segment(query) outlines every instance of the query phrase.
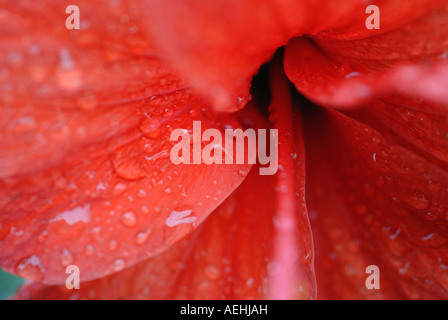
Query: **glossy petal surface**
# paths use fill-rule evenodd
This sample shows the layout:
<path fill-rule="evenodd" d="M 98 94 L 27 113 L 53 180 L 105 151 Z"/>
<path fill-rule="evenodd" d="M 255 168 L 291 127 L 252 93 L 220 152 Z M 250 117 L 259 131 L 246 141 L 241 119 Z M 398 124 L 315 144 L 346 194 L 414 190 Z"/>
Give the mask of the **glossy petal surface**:
<path fill-rule="evenodd" d="M 251 169 L 246 165 L 174 165 L 170 160 L 170 150 L 174 143 L 170 141 L 170 132 L 177 128 L 191 130 L 194 119 L 202 122 L 202 131 L 208 128 L 241 127 L 243 121 L 257 121 L 254 116 L 216 117 L 193 93 L 184 86 L 158 58 L 150 54 L 153 45 L 139 27 L 140 17 L 135 2 L 119 5 L 103 2 L 95 4 L 79 3 L 85 25 L 82 30 L 69 31 L 57 23 L 55 18 L 65 9 L 64 4 L 52 2 L 41 12 L 39 3 L 22 2 L 4 7 L 10 18 L 10 24 L 3 27 L 12 33 L 10 38 L 3 38 L 0 44 L 6 54 L 2 56 L 2 103 L 0 163 L 0 231 L 0 267 L 26 278 L 52 284 L 65 283 L 65 266 L 75 264 L 83 270 L 84 279 L 93 279 L 115 272 L 160 252 L 189 233 L 235 189 L 245 177 L 238 172 Z M 120 21 L 108 29 L 107 21 Z M 48 19 L 47 23 L 42 22 L 42 12 Z"/>
<path fill-rule="evenodd" d="M 308 114 L 306 132 L 308 157 L 307 186 L 307 199 L 316 245 L 316 272 L 318 280 L 319 297 L 337 299 L 382 298 L 395 299 L 446 298 L 448 294 L 446 278 L 448 253 L 447 222 L 448 197 L 446 188 L 448 180 L 446 171 L 415 153 L 393 142 L 370 127 L 331 110 L 318 110 Z M 381 290 L 367 290 L 364 284 L 367 277 L 365 270 L 368 265 L 378 265 L 381 273 Z M 332 132 L 331 136 L 322 131 L 323 127 Z"/>

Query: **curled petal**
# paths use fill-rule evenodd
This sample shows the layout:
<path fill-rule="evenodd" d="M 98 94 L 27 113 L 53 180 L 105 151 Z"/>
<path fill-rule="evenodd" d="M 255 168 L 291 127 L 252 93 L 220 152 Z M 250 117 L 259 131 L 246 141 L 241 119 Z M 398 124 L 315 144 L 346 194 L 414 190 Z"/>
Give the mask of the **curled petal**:
<path fill-rule="evenodd" d="M 448 67 L 447 60 L 448 45 L 446 41 L 448 30 L 446 23 L 448 6 L 444 6 L 410 23 L 404 27 L 386 33 L 354 39 L 332 37 L 325 33 L 318 34 L 310 38 L 297 38 L 290 41 L 285 51 L 285 71 L 298 90 L 315 103 L 341 108 L 357 107 L 375 98 L 388 100 L 391 95 L 409 96 L 407 98 L 423 99 L 439 105 L 446 111 L 448 106 L 448 97 L 445 88 L 448 81 Z"/>
<path fill-rule="evenodd" d="M 359 0 L 347 0 L 342 3 L 329 0 L 324 1 L 314 0 L 267 0 L 261 1 L 255 0 L 233 1 L 220 0 L 214 1 L 201 0 L 187 1 L 168 1 L 146 1 L 147 28 L 151 31 L 160 47 L 184 78 L 190 83 L 219 110 L 231 111 L 242 107 L 248 99 L 249 87 L 251 78 L 258 70 L 260 65 L 268 61 L 278 47 L 286 44 L 291 37 L 309 34 L 321 34 L 331 39 L 339 39 L 343 43 L 348 39 L 357 39 L 376 34 L 385 33 L 423 16 L 432 10 L 441 6 L 446 0 L 433 0 L 423 3 L 418 0 L 411 0 L 404 3 L 398 0 L 388 0 L 380 2 L 382 24 L 381 30 L 369 31 L 365 26 L 367 3 Z"/>
<path fill-rule="evenodd" d="M 362 9 L 359 1 L 350 0 L 338 5 L 332 1 L 296 1 L 257 1 L 253 0 L 235 1 L 217 0 L 219 1 L 196 0 L 194 1 L 148 1 L 145 13 L 149 17 L 147 25 L 161 47 L 183 76 L 203 94 L 217 109 L 229 111 L 243 107 L 249 98 L 249 88 L 251 79 L 256 73 L 260 65 L 268 61 L 278 47 L 285 44 L 289 38 L 295 35 L 322 30 L 336 24 L 341 18 L 349 15 L 355 7 Z M 313 14 L 318 10 L 320 15 Z"/>

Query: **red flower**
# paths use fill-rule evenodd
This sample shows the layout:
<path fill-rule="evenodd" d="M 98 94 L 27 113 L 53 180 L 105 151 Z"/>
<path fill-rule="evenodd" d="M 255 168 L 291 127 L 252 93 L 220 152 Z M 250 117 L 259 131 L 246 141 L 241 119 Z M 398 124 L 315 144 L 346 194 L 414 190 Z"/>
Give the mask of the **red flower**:
<path fill-rule="evenodd" d="M 0 267 L 36 282 L 21 289 L 16 298 L 306 298 L 448 298 L 448 237 L 448 130 L 447 1 L 390 0 L 378 1 L 381 12 L 381 29 L 372 31 L 365 27 L 365 1 L 254 1 L 159 1 L 77 1 L 81 15 L 81 30 L 67 30 L 64 23 L 66 3 L 22 1 L 6 4 L 0 13 L 2 23 L 0 87 L 2 111 L 0 141 Z M 170 133 L 175 128 L 191 128 L 193 120 L 201 120 L 203 127 L 279 128 L 279 172 L 274 176 L 261 176 L 248 165 L 174 165 L 169 161 Z M 279 58 L 270 63 L 270 122 L 261 110 L 268 102 L 261 85 L 253 88 L 254 98 L 247 104 L 251 79 L 265 62 L 284 44 L 283 68 L 288 78 L 311 103 L 290 92 Z M 81 271 L 81 290 L 65 289 L 66 265 L 77 264 Z M 368 290 L 365 285 L 367 265 L 377 265 L 381 271 L 381 290 Z"/>

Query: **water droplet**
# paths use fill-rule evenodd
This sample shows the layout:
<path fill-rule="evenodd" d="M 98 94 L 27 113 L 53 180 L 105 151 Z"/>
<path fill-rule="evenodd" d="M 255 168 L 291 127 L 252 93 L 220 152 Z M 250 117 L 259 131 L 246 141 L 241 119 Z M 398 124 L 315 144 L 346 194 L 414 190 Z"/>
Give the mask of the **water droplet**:
<path fill-rule="evenodd" d="M 111 266 L 113 271 L 117 272 L 123 270 L 125 266 L 125 261 L 122 259 L 116 259 L 112 264 Z"/>
<path fill-rule="evenodd" d="M 148 206 L 144 205 L 142 205 L 141 210 L 144 215 L 145 215 L 149 214 L 150 210 L 149 210 Z"/>
<path fill-rule="evenodd" d="M 11 226 L 10 233 L 16 236 L 21 236 L 25 233 L 24 232 L 23 230 L 17 230 L 17 228 L 13 226 L 12 228 Z"/>
<path fill-rule="evenodd" d="M 148 230 L 144 232 L 140 232 L 136 235 L 135 240 L 135 241 L 137 244 L 141 244 L 145 243 L 149 236 L 152 230 L 150 229 L 148 229 Z"/>
<path fill-rule="evenodd" d="M 394 230 L 390 228 L 392 227 L 383 227 L 383 231 L 387 234 L 388 234 L 390 240 L 394 240 L 400 235 L 401 231 L 401 229 L 399 228 L 396 229 L 394 233 Z"/>
<path fill-rule="evenodd" d="M 351 72 L 345 75 L 345 79 L 349 79 L 349 78 L 361 76 L 361 73 L 354 71 L 355 72 Z"/>
<path fill-rule="evenodd" d="M 79 70 L 73 69 L 71 70 L 59 70 L 56 74 L 56 81 L 59 87 L 63 90 L 70 91 L 74 91 L 81 88 L 82 84 L 82 74 Z"/>
<path fill-rule="evenodd" d="M 211 280 L 217 280 L 220 276 L 220 270 L 216 267 L 212 265 L 209 265 L 205 267 L 204 272 L 207 278 Z"/>
<path fill-rule="evenodd" d="M 410 263 L 408 260 L 403 267 L 398 270 L 399 274 L 401 275 L 406 273 L 410 265 Z"/>
<path fill-rule="evenodd" d="M 312 262 L 313 258 L 313 253 L 311 250 L 306 253 L 308 254 L 303 255 L 302 259 L 302 263 L 305 265 L 309 265 Z"/>
<path fill-rule="evenodd" d="M 123 214 L 121 218 L 121 222 L 126 226 L 128 227 L 132 227 L 136 225 L 137 221 L 137 220 L 135 216 L 132 212 L 127 212 Z"/>
<path fill-rule="evenodd" d="M 240 175 L 244 177 L 246 177 L 248 173 L 247 170 L 241 169 L 238 171 L 239 175 Z"/>
<path fill-rule="evenodd" d="M 33 256 L 26 258 L 22 260 L 21 261 L 16 268 L 16 271 L 18 275 L 24 278 L 35 281 L 42 281 L 44 278 L 44 274 L 40 259 L 35 255 L 31 255 Z"/>
<path fill-rule="evenodd" d="M 163 117 L 168 118 L 172 116 L 173 114 L 173 110 L 167 108 L 167 109 L 164 110 Z"/>
<path fill-rule="evenodd" d="M 411 198 L 411 203 L 415 209 L 422 210 L 427 208 L 429 204 L 429 202 L 422 193 L 420 196 L 416 196 Z"/>
<path fill-rule="evenodd" d="M 72 264 L 73 260 L 73 258 L 69 250 L 67 249 L 63 249 L 61 255 L 61 263 L 63 266 L 67 266 Z"/>
<path fill-rule="evenodd" d="M 98 191 L 102 190 L 103 191 L 107 190 L 107 187 L 102 183 L 104 182 L 99 182 L 96 187 L 97 192 Z"/>
<path fill-rule="evenodd" d="M 372 143 L 376 145 L 379 145 L 381 141 L 381 138 L 378 136 L 373 136 L 371 139 Z"/>
<path fill-rule="evenodd" d="M 68 225 L 73 225 L 79 222 L 83 222 L 86 223 L 90 222 L 91 217 L 90 204 L 83 206 L 79 206 L 71 210 L 67 210 L 59 214 L 54 218 L 49 222 L 61 221 L 59 220 L 65 221 Z"/>
<path fill-rule="evenodd" d="M 96 108 L 98 104 L 96 97 L 92 94 L 85 94 L 77 99 L 78 106 L 83 110 L 88 111 L 90 111 Z"/>
<path fill-rule="evenodd" d="M 84 251 L 87 256 L 92 256 L 95 252 L 95 251 L 94 247 L 90 244 L 88 244 L 85 249 Z"/>
<path fill-rule="evenodd" d="M 112 250 L 112 251 L 117 249 L 118 245 L 116 240 L 111 240 L 109 243 L 109 249 Z"/>
<path fill-rule="evenodd" d="M 139 128 L 142 133 L 147 137 L 153 139 L 157 139 L 160 135 L 161 134 L 160 121 L 154 119 L 149 117 L 150 116 L 146 116 L 143 122 L 140 126 Z"/>
<path fill-rule="evenodd" d="M 139 198 L 143 198 L 147 196 L 145 195 L 147 195 L 145 190 L 144 189 L 140 189 L 137 194 L 137 195 Z"/>
<path fill-rule="evenodd" d="M 280 271 L 280 267 L 278 263 L 276 262 L 271 262 L 270 264 L 269 262 L 267 269 L 268 273 L 270 276 L 274 276 L 277 275 Z"/>
<path fill-rule="evenodd" d="M 448 270 L 448 264 L 445 264 L 443 260 L 441 260 L 443 259 L 439 257 L 437 261 L 438 261 L 440 268 L 442 268 L 444 270 Z"/>
<path fill-rule="evenodd" d="M 145 167 L 140 164 L 139 160 L 135 157 L 130 158 L 126 155 L 126 151 L 120 150 L 114 154 L 113 163 L 114 169 L 118 176 L 126 180 L 137 180 L 146 177 L 148 173 L 145 168 Z M 123 190 L 128 186 L 120 183 L 116 185 L 113 191 L 117 194 L 121 194 Z"/>
<path fill-rule="evenodd" d="M 431 180 L 429 180 L 427 185 L 428 191 L 429 189 L 432 193 L 436 194 L 440 191 L 441 187 L 441 185 Z"/>
<path fill-rule="evenodd" d="M 101 240 L 102 240 L 100 236 L 101 228 L 101 227 L 97 226 L 99 227 L 91 228 L 93 229 L 89 232 L 92 234 L 92 239 L 96 242 L 97 242 Z"/>
<path fill-rule="evenodd" d="M 113 193 L 119 194 L 123 193 L 126 189 L 126 185 L 122 183 L 120 183 L 116 185 L 113 190 L 115 192 Z"/>
<path fill-rule="evenodd" d="M 194 108 L 190 110 L 189 113 L 188 113 L 191 118 L 194 119 L 198 118 L 200 114 L 200 111 L 196 108 Z"/>
<path fill-rule="evenodd" d="M 151 162 L 155 162 L 156 160 L 168 157 L 168 152 L 167 150 L 163 150 L 159 152 L 150 156 L 145 156 L 145 159 Z"/>
<path fill-rule="evenodd" d="M 48 237 L 48 231 L 46 230 L 44 231 L 39 235 L 37 239 L 39 243 L 44 243 Z"/>
<path fill-rule="evenodd" d="M 26 116 L 28 117 L 23 117 L 12 120 L 10 122 L 8 126 L 12 132 L 17 133 L 19 133 L 29 131 L 35 128 L 37 124 L 35 119 L 30 116 Z"/>
<path fill-rule="evenodd" d="M 423 241 L 427 241 L 431 239 L 434 235 L 435 234 L 431 233 L 421 238 Z"/>
<path fill-rule="evenodd" d="M 429 211 L 426 214 L 426 219 L 430 221 L 434 221 L 438 219 L 438 214 L 437 212 Z"/>
<path fill-rule="evenodd" d="M 197 217 L 191 216 L 193 210 L 189 209 L 181 211 L 173 210 L 170 215 L 166 220 L 166 225 L 169 227 L 173 227 L 180 224 L 190 223 L 194 223 L 197 219 Z"/>

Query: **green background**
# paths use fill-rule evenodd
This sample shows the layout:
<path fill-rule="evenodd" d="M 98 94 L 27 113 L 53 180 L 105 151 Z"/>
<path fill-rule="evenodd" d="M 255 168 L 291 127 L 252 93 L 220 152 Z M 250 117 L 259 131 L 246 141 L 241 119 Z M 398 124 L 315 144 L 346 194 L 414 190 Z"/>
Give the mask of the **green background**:
<path fill-rule="evenodd" d="M 3 300 L 8 298 L 12 296 L 23 282 L 24 281 L 22 278 L 15 276 L 0 269 L 0 300 Z"/>

